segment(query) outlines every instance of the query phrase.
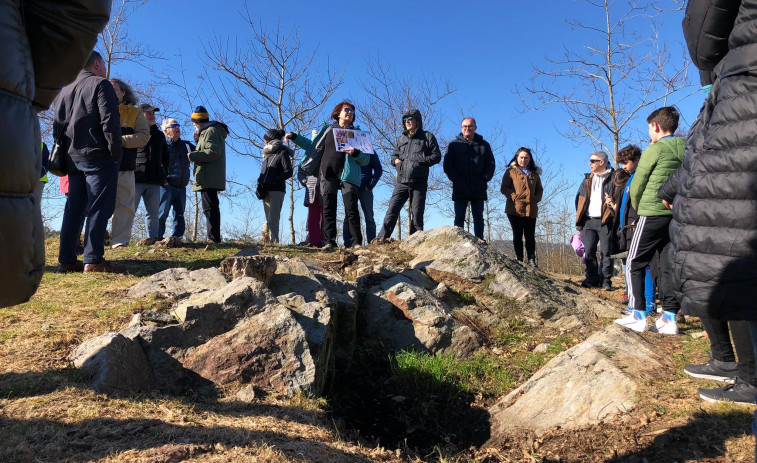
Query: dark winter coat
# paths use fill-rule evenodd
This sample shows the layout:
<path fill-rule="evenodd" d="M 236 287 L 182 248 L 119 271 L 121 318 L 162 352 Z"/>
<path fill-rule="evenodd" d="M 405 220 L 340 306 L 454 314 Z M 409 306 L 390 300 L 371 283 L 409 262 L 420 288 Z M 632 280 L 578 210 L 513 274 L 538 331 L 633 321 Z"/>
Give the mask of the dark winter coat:
<path fill-rule="evenodd" d="M 166 142 L 169 154 L 169 160 L 167 166 L 167 183 L 172 186 L 177 187 L 186 187 L 190 179 L 190 161 L 188 155 L 190 152 L 194 151 L 195 147 L 192 143 L 181 139 L 175 141 L 166 137 Z"/>
<path fill-rule="evenodd" d="M 162 185 L 166 184 L 166 168 L 169 163 L 170 157 L 166 141 L 165 134 L 155 125 L 150 126 L 150 140 L 146 146 L 137 149 L 136 160 L 135 179 L 135 183 Z"/>
<path fill-rule="evenodd" d="M 3 45 L 0 55 L 0 119 L 6 122 L 0 157 L 0 266 L 0 308 L 28 301 L 39 285 L 44 269 L 44 234 L 38 197 L 40 193 L 41 141 L 37 112 L 47 109 L 62 87 L 75 79 L 96 42 L 98 34 L 108 22 L 111 6 L 111 0 L 96 0 L 59 2 L 27 0 L 22 1 L 3 2 L 0 17 L 0 41 Z"/>
<path fill-rule="evenodd" d="M 591 199 L 591 184 L 593 179 L 594 173 L 586 173 L 584 179 L 580 185 L 577 193 L 575 202 L 576 206 L 576 228 L 581 229 L 589 218 L 587 212 L 589 208 L 589 204 Z M 607 195 L 614 196 L 615 189 L 612 180 L 614 170 L 610 166 L 609 173 L 602 184 L 603 198 Z M 602 207 L 601 222 L 603 226 L 611 223 L 613 216 L 613 210 L 602 200 Z"/>
<path fill-rule="evenodd" d="M 443 164 L 444 172 L 453 184 L 452 200 L 469 200 L 480 199 L 487 200 L 487 183 L 492 179 L 495 169 L 495 160 L 489 143 L 485 141 L 481 135 L 475 133 L 472 141 L 466 140 L 461 133 L 448 146 Z"/>
<path fill-rule="evenodd" d="M 274 140 L 267 145 L 263 149 L 264 160 L 258 180 L 264 187 L 265 191 L 286 191 L 286 185 L 285 181 L 293 176 L 293 151 L 280 140 Z"/>
<path fill-rule="evenodd" d="M 638 214 L 631 204 L 630 191 L 630 181 L 629 174 L 621 169 L 618 169 L 613 172 L 612 179 L 615 191 L 613 199 L 616 204 L 613 214 L 613 232 L 612 254 L 618 254 L 629 250 L 635 227 L 635 223 L 638 218 Z M 625 202 L 625 207 L 621 207 L 624 200 Z"/>
<path fill-rule="evenodd" d="M 411 109 L 403 114 L 401 124 L 404 130 L 404 118 L 411 117 L 418 121 L 418 129 L 412 136 L 407 130 L 403 131 L 397 142 L 396 148 L 391 156 L 392 163 L 397 169 L 397 182 L 405 184 L 427 184 L 430 167 L 440 162 L 442 158 L 441 152 L 436 139 L 434 135 L 422 129 L 422 115 L 418 109 Z M 397 159 L 401 160 L 400 164 L 394 164 Z"/>
<path fill-rule="evenodd" d="M 362 191 L 366 189 L 371 190 L 375 187 L 382 175 L 383 169 L 380 159 L 376 153 L 369 153 L 370 159 L 368 164 L 364 166 L 361 166 L 361 182 L 360 187 Z"/>
<path fill-rule="evenodd" d="M 717 78 L 701 112 L 691 130 L 681 167 L 660 190 L 661 196 L 669 198 L 671 189 L 677 192 L 673 204 L 673 219 L 670 229 L 674 253 L 673 260 L 675 285 L 680 292 L 682 310 L 693 315 L 728 320 L 757 320 L 757 123 L 757 0 L 728 3 L 728 12 L 738 11 L 728 42 L 728 52 L 715 68 Z M 706 16 L 724 13 L 711 2 L 692 0 L 688 11 L 699 11 Z M 702 29 L 698 36 L 693 30 L 686 34 L 690 49 L 697 36 L 700 42 L 707 39 L 708 31 Z M 709 62 L 719 59 L 717 55 L 703 57 Z M 690 19 L 693 24 L 707 21 Z M 694 62 L 702 62 L 697 56 Z"/>
<path fill-rule="evenodd" d="M 510 164 L 503 177 L 500 191 L 506 198 L 506 206 L 505 210 L 506 214 L 527 217 L 536 218 L 538 214 L 538 202 L 542 200 L 543 190 L 540 178 L 541 169 L 534 171 L 530 171 L 527 177 L 515 161 Z"/>
<path fill-rule="evenodd" d="M 189 159 L 195 163 L 193 191 L 201 191 L 207 189 L 220 191 L 225 190 L 226 176 L 225 140 L 229 133 L 228 127 L 220 122 L 212 121 L 205 124 L 201 129 L 195 150 L 189 153 Z"/>

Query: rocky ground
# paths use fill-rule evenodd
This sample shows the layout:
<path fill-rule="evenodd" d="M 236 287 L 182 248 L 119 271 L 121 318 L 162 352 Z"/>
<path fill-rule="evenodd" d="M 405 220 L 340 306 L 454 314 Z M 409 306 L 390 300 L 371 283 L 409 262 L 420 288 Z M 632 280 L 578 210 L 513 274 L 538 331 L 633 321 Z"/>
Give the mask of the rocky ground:
<path fill-rule="evenodd" d="M 681 323 L 683 336 L 638 335 L 613 327 L 619 293 L 580 289 L 577 278 L 530 270 L 457 230 L 447 227 L 415 235 L 408 241 L 327 254 L 299 247 L 253 247 L 232 243 L 214 248 L 193 245 L 172 249 L 132 247 L 108 258 L 124 259 L 130 275 L 61 275 L 52 273 L 55 252 L 39 292 L 29 303 L 0 311 L 0 458 L 4 461 L 744 461 L 753 459 L 754 440 L 749 431 L 751 407 L 699 402 L 695 388 L 716 386 L 684 376 L 682 365 L 706 360 L 707 344 L 696 321 Z"/>

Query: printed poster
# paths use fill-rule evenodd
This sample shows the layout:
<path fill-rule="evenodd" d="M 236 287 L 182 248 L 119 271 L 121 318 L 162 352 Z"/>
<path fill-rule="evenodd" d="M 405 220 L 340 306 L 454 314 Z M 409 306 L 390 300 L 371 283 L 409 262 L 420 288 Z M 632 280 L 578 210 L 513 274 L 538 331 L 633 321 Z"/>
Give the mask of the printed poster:
<path fill-rule="evenodd" d="M 372 142 L 371 134 L 366 131 L 339 128 L 335 128 L 332 130 L 334 137 L 337 151 L 343 151 L 349 147 L 353 147 L 365 153 L 374 153 Z"/>

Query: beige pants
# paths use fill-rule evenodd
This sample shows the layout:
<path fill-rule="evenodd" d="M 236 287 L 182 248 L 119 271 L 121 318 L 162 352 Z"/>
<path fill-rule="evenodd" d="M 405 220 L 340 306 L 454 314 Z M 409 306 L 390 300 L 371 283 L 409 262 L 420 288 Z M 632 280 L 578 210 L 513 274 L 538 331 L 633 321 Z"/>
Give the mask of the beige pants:
<path fill-rule="evenodd" d="M 115 247 L 128 244 L 130 240 L 133 223 L 135 215 L 135 178 L 134 171 L 120 171 L 118 175 L 118 183 L 116 197 L 116 204 L 112 219 L 111 236 L 110 241 L 111 247 Z"/>

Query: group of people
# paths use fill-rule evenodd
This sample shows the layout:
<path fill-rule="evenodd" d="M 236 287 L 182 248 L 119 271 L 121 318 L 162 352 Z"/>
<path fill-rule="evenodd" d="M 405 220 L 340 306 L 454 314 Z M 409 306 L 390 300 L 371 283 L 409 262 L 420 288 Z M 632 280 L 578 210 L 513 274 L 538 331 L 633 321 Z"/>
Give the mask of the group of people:
<path fill-rule="evenodd" d="M 331 113 L 331 122 L 326 122 L 310 137 L 291 132 L 284 134 L 283 139 L 292 141 L 306 152 L 298 167 L 297 178 L 305 188 L 305 204 L 308 208 L 308 243 L 328 251 L 337 248 L 337 200 L 340 191 L 345 209 L 343 240 L 346 247 L 363 244 L 360 209 L 365 220 L 366 242 L 388 239 L 392 234 L 402 209 L 409 200 L 409 234 L 423 230 L 426 198 L 431 167 L 443 161 L 444 172 L 452 183 L 452 196 L 455 214 L 454 225 L 463 228 L 469 206 L 475 235 L 484 240 L 484 205 L 487 198 L 488 183 L 495 173 L 495 159 L 489 143 L 478 133 L 475 118 L 465 117 L 461 124 L 461 132 L 448 146 L 444 158 L 434 134 L 424 130 L 421 111 L 411 108 L 403 114 L 400 121 L 402 131 L 391 157 L 391 164 L 396 170 L 395 183 L 381 227 L 377 234 L 373 210 L 373 190 L 384 171 L 376 153 L 367 153 L 351 146 L 338 152 L 333 129 L 360 129 L 355 124 L 356 106 L 347 100 L 337 103 Z M 540 174 L 529 148 L 518 149 L 503 178 L 501 190 L 507 199 L 506 212 L 512 225 L 517 259 L 523 261 L 523 238 L 525 234 L 528 264 L 535 267 L 535 227 L 538 205 L 543 193 Z M 258 183 L 259 197 L 266 202 L 266 217 L 272 241 L 278 240 L 278 224 L 281 201 L 265 193 L 284 191 L 283 180 L 294 174 L 289 158 L 294 154 L 279 141 L 281 133 L 271 130 L 266 135 L 265 160 Z M 268 163 L 270 153 L 284 154 L 282 160 Z M 280 165 L 275 171 L 271 165 Z"/>
<path fill-rule="evenodd" d="M 209 241 L 221 242 L 219 192 L 225 190 L 225 140 L 229 132 L 225 124 L 210 120 L 207 110 L 199 105 L 191 115 L 196 145 L 181 138 L 181 129 L 177 119 L 165 118 L 158 129 L 155 114 L 160 109 L 148 103 L 137 106 L 138 101 L 130 86 L 120 79 L 106 79 L 106 65 L 101 55 L 93 50 L 75 81 L 64 88 L 53 103 L 54 111 L 53 136 L 58 144 L 67 147 L 64 159 L 68 175 L 61 183 L 66 199 L 61 230 L 58 272 L 123 272 L 123 268 L 103 259 L 107 224 L 112 217 L 110 244 L 113 249 L 130 243 L 136 208 L 143 201 L 147 214 L 147 245 L 163 239 L 169 213 L 173 211 L 173 238 L 181 240 L 185 231 L 186 188 L 190 180 L 190 162 L 194 162 L 194 179 L 193 190 L 201 193 Z M 82 261 L 77 260 L 77 246 L 82 227 L 84 231 L 83 256 Z"/>

